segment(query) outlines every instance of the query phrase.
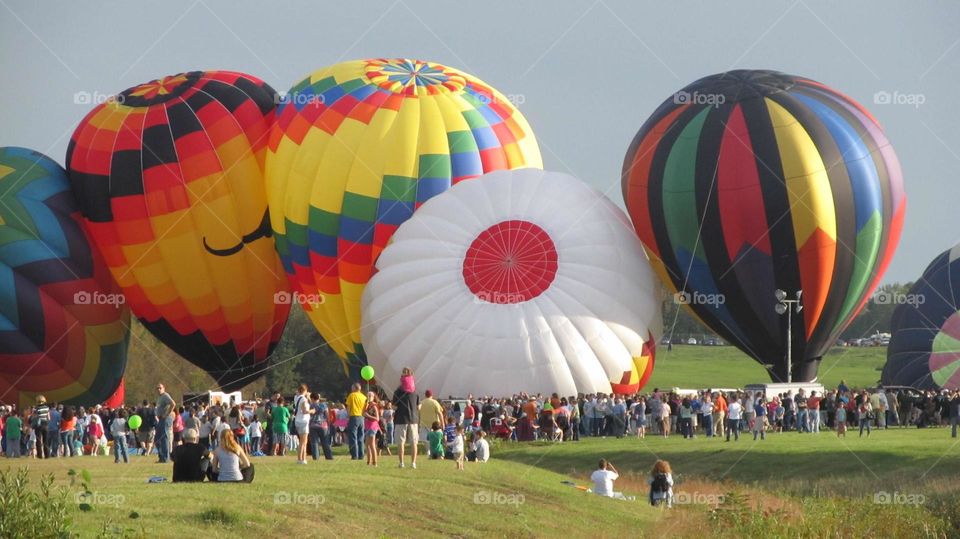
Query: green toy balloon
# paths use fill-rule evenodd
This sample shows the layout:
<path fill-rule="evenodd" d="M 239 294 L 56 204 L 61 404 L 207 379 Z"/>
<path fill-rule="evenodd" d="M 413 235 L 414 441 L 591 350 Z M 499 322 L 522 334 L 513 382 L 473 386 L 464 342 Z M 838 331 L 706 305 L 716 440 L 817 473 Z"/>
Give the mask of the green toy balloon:
<path fill-rule="evenodd" d="M 129 417 L 128 422 L 129 427 L 134 430 L 138 429 L 142 424 L 142 418 L 136 414 Z"/>
<path fill-rule="evenodd" d="M 361 368 L 360 372 L 361 378 L 366 381 L 369 381 L 374 378 L 375 374 L 374 368 L 368 365 Z"/>

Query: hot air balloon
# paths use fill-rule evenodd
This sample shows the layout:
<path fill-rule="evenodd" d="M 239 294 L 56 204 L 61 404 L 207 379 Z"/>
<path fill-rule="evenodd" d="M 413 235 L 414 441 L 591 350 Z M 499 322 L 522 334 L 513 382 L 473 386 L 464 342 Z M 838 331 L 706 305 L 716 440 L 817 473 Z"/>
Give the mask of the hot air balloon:
<path fill-rule="evenodd" d="M 901 171 L 893 150 L 875 118 L 854 100 L 816 81 L 772 71 L 737 70 L 698 79 L 664 102 L 645 123 L 631 143 L 622 167 L 623 197 L 636 229 L 661 280 L 711 329 L 769 368 L 772 380 L 809 381 L 815 379 L 820 359 L 863 306 L 883 274 L 899 240 L 905 208 Z M 792 304 L 787 316 L 774 309 L 780 297 L 794 300 L 802 292 L 800 304 Z M 788 374 L 787 357 L 792 350 L 792 376 Z M 792 346 L 787 344 L 787 330 L 792 321 Z"/>
<path fill-rule="evenodd" d="M 625 214 L 599 193 L 572 176 L 533 169 L 492 172 L 475 181 L 461 183 L 423 205 L 397 232 L 378 260 L 375 272 L 363 295 L 363 341 L 367 357 L 383 387 L 394 387 L 404 366 L 415 370 L 418 385 L 442 395 L 490 394 L 503 395 L 527 392 L 564 394 L 638 390 L 653 364 L 650 355 L 651 328 L 659 327 L 660 303 L 652 270 Z"/>
<path fill-rule="evenodd" d="M 881 380 L 884 385 L 904 385 L 926 390 L 937 390 L 943 388 L 954 390 L 960 389 L 960 243 L 935 258 L 907 294 L 897 295 L 891 292 L 878 293 L 877 297 L 881 302 L 896 305 L 891 321 L 891 337 L 887 350 L 887 361 L 882 372 Z"/>
<path fill-rule="evenodd" d="M 300 303 L 331 348 L 344 360 L 347 372 L 356 380 L 365 360 L 360 338 L 360 300 L 376 259 L 397 227 L 410 217 L 418 206 L 458 182 L 495 170 L 542 166 L 536 139 L 523 116 L 503 95 L 477 78 L 441 64 L 407 59 L 372 59 L 341 63 L 315 72 L 295 85 L 281 102 L 270 140 L 266 171 L 272 223 L 280 256 Z"/>
<path fill-rule="evenodd" d="M 0 402 L 28 407 L 42 394 L 49 400 L 87 406 L 101 403 L 118 389 L 126 365 L 129 330 L 129 311 L 102 258 L 94 251 L 77 219 L 78 208 L 64 171 L 56 162 L 37 152 L 22 148 L 0 147 Z"/>
<path fill-rule="evenodd" d="M 263 173 L 264 154 L 277 98 L 272 88 L 250 75 L 221 71 L 183 73 L 136 86 L 98 106 L 79 124 L 68 147 L 67 162 L 71 184 L 81 207 L 84 224 L 124 292 L 131 309 L 149 331 L 178 354 L 209 372 L 224 390 L 234 390 L 252 381 L 280 338 L 291 305 L 284 300 L 288 285 L 271 238 Z"/>

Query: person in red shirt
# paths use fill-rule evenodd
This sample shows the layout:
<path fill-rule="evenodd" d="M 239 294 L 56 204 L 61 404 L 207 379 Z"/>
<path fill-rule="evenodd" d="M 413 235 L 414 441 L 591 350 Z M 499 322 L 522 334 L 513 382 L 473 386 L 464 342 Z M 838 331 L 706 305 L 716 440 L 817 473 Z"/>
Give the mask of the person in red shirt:
<path fill-rule="evenodd" d="M 821 421 L 820 420 L 820 405 L 822 398 L 818 395 L 816 391 L 812 391 L 810 396 L 807 400 L 807 408 L 808 420 L 810 427 L 810 433 L 819 433 Z"/>

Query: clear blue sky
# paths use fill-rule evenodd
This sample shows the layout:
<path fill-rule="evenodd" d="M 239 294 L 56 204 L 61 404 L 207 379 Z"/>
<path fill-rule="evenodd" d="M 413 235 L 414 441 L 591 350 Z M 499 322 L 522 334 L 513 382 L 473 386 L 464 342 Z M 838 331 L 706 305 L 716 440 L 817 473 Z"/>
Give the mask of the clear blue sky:
<path fill-rule="evenodd" d="M 840 89 L 872 110 L 896 147 L 904 169 L 908 203 L 904 236 L 885 281 L 915 280 L 930 259 L 960 239 L 960 128 L 960 109 L 955 92 L 960 81 L 960 2 L 931 3 L 788 1 L 726 2 L 557 1 L 521 3 L 516 1 L 454 2 L 374 1 L 352 2 L 177 1 L 153 2 L 47 2 L 0 0 L 0 68 L 4 73 L 0 103 L 0 145 L 26 146 L 46 153 L 62 163 L 71 131 L 92 106 L 75 103 L 75 94 L 108 95 L 160 76 L 196 69 L 232 69 L 259 76 L 282 91 L 314 69 L 343 60 L 382 56 L 406 56 L 436 61 L 468 71 L 513 97 L 536 131 L 547 168 L 569 172 L 602 189 L 620 205 L 619 173 L 624 153 L 636 130 L 660 102 L 684 85 L 704 75 L 736 68 L 769 68 L 809 77 Z M 878 91 L 903 96 L 904 101 L 923 101 L 922 105 L 874 103 Z"/>

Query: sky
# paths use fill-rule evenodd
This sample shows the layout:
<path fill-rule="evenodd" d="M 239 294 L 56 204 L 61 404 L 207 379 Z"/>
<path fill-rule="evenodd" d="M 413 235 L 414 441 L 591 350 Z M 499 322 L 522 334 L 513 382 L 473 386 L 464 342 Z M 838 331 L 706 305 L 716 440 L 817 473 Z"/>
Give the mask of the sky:
<path fill-rule="evenodd" d="M 372 57 L 409 57 L 439 62 L 472 73 L 514 100 L 535 131 L 547 169 L 570 173 L 597 187 L 622 207 L 620 171 L 625 152 L 636 131 L 659 104 L 683 86 L 706 75 L 738 68 L 773 69 L 818 80 L 843 92 L 868 107 L 884 127 L 901 160 L 908 199 L 904 233 L 884 282 L 916 280 L 929 261 L 960 238 L 960 183 L 955 172 L 960 164 L 960 112 L 954 92 L 960 84 L 960 3 L 861 1 L 654 2 L 640 1 L 461 2 L 371 1 L 355 2 L 279 1 L 51 2 L 0 0 L 0 72 L 4 72 L 0 102 L 0 146 L 22 146 L 43 152 L 62 164 L 72 130 L 97 101 L 151 79 L 190 70 L 225 69 L 254 74 L 282 92 L 315 69 L 341 61 Z"/>

